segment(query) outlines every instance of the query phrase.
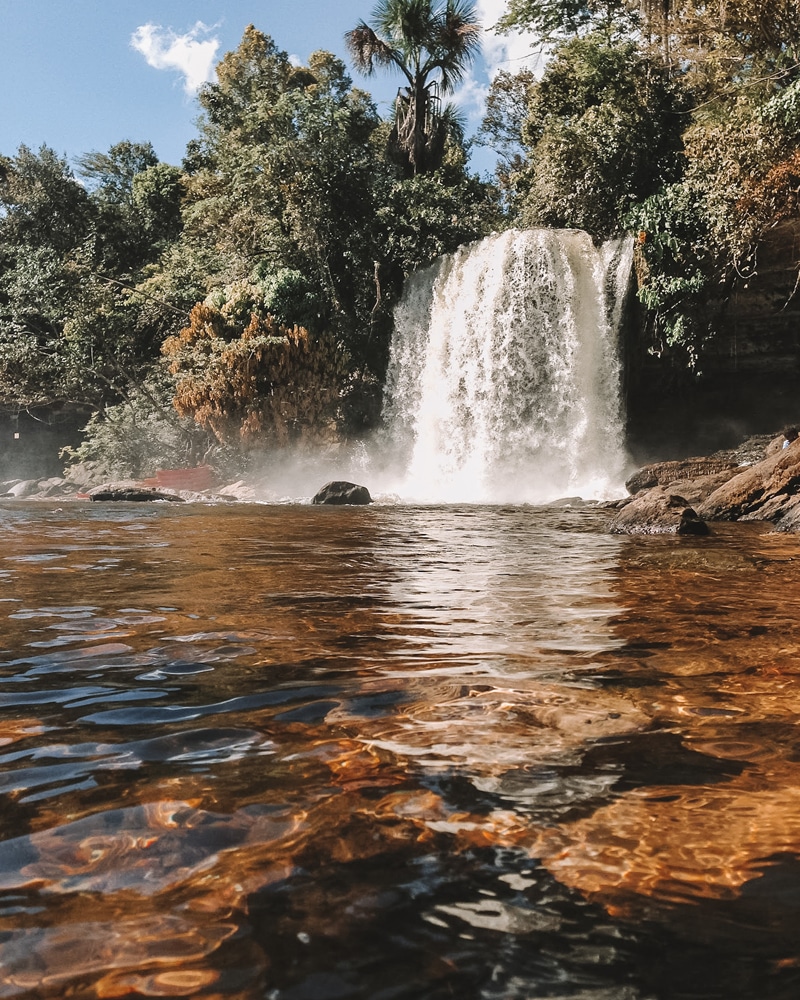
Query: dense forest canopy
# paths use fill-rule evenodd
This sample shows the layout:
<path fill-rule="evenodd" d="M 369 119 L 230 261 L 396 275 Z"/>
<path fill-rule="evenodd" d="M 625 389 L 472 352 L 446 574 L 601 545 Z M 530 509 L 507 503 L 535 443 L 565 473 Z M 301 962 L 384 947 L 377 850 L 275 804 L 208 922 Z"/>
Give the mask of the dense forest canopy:
<path fill-rule="evenodd" d="M 480 138 L 501 155 L 498 180 L 511 216 L 528 225 L 580 226 L 598 238 L 627 230 L 640 234 L 637 261 L 639 291 L 656 350 L 679 351 L 691 366 L 702 356 L 703 344 L 713 333 L 721 300 L 756 270 L 760 242 L 776 226 L 797 219 L 797 195 L 800 188 L 800 4 L 797 0 L 717 0 L 711 3 L 669 0 L 511 0 L 500 29 L 534 31 L 550 54 L 543 75 L 500 73 L 494 81 Z"/>
<path fill-rule="evenodd" d="M 314 442 L 375 423 L 388 354 L 392 309 L 407 274 L 457 246 L 509 225 L 584 228 L 599 240 L 625 232 L 636 233 L 639 292 L 653 346 L 696 364 L 711 333 L 720 296 L 756 268 L 759 245 L 772 228 L 797 220 L 800 185 L 800 0 L 686 0 L 511 0 L 496 30 L 534 32 L 547 56 L 544 71 L 499 72 L 492 83 L 477 141 L 497 152 L 496 176 L 481 179 L 469 170 L 469 141 L 458 113 L 440 99 L 453 92 L 479 52 L 481 36 L 474 5 L 466 0 L 380 0 L 368 18 L 344 33 L 355 73 L 395 72 L 400 86 L 396 108 L 386 121 L 336 56 L 319 51 L 298 67 L 273 39 L 251 24 L 199 94 L 199 126 L 180 166 L 161 163 L 149 142 L 122 139 L 105 152 L 89 151 L 72 165 L 47 146 L 0 154 L 0 408 L 52 414 L 72 407 L 95 415 L 79 460 L 115 453 L 115 470 L 146 474 L 147 461 L 133 445 L 147 432 L 160 442 L 158 461 L 195 461 L 213 451 L 242 459 L 255 439 L 261 445 Z"/>

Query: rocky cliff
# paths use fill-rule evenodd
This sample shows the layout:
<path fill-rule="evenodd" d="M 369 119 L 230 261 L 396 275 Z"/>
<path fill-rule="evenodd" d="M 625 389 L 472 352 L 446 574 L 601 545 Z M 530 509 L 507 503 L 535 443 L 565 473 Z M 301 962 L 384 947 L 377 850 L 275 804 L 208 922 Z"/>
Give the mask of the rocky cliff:
<path fill-rule="evenodd" d="M 758 249 L 751 274 L 736 277 L 729 287 L 722 289 L 715 305 L 714 333 L 703 346 L 703 356 L 696 373 L 687 370 L 683 358 L 668 352 L 659 357 L 648 353 L 649 339 L 643 329 L 644 318 L 634 304 L 624 339 L 624 360 L 629 442 L 635 461 L 644 462 L 707 453 L 731 447 L 748 435 L 763 434 L 800 419 L 800 284 L 800 221 L 788 221 L 774 228 Z"/>

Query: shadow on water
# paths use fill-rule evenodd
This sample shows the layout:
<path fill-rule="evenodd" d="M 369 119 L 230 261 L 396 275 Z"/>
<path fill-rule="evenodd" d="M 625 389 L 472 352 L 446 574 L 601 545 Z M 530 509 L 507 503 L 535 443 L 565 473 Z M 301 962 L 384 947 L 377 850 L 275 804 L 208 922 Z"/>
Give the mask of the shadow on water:
<path fill-rule="evenodd" d="M 795 997 L 800 977 L 798 702 L 798 541 L 746 526 L 722 526 L 710 539 L 622 538 L 607 535 L 602 511 L 513 507 L 232 508 L 17 505 L 0 510 L 0 796 L 0 998 L 197 996 L 280 1000 L 430 998 L 615 1000 Z"/>

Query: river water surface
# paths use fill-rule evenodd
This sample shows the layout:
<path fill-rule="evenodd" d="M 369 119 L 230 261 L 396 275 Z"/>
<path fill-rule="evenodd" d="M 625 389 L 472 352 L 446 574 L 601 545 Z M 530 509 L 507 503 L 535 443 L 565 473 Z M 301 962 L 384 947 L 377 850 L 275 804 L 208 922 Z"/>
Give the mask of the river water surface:
<path fill-rule="evenodd" d="M 750 525 L 720 525 L 710 538 L 611 537 L 602 510 L 488 506 L 331 508 L 307 507 L 16 503 L 0 506 L 0 998 L 197 996 L 244 1000 L 474 1000 L 694 998 L 797 998 L 800 990 L 800 540 Z"/>

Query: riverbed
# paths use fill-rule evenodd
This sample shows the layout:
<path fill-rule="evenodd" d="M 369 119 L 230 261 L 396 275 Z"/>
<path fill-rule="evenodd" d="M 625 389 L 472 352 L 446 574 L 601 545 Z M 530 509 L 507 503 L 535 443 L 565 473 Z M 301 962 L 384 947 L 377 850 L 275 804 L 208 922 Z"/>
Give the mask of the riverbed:
<path fill-rule="evenodd" d="M 796 998 L 800 985 L 800 540 L 757 525 L 714 525 L 711 537 L 616 537 L 607 532 L 607 512 L 591 507 L 373 505 L 364 509 L 294 505 L 96 504 L 17 501 L 0 507 L 0 998 L 197 996 L 241 1000 L 532 1000 L 644 1000 L 648 998 Z"/>

